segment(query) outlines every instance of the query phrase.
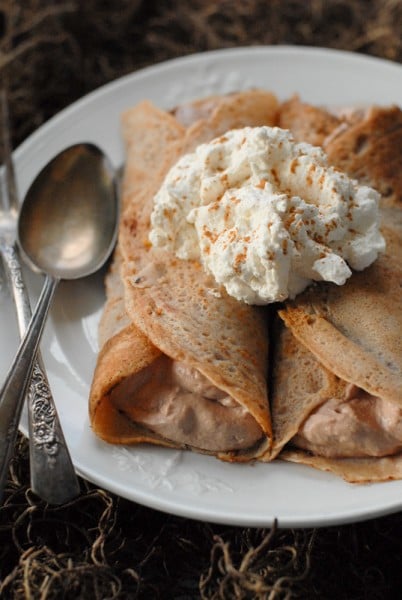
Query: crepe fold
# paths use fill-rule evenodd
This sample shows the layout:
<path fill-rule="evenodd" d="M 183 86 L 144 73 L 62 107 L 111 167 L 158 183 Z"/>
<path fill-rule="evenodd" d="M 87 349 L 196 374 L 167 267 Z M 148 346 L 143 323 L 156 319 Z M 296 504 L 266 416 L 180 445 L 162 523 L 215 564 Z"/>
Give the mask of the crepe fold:
<path fill-rule="evenodd" d="M 107 300 L 100 324 L 100 351 L 93 379 L 89 404 L 91 425 L 95 433 L 108 442 L 130 444 L 146 442 L 213 454 L 223 460 L 240 461 L 262 456 L 270 451 L 272 439 L 267 390 L 268 346 L 268 317 L 262 309 L 243 304 L 232 298 L 207 276 L 198 262 L 179 260 L 169 253 L 151 246 L 148 239 L 153 199 L 168 170 L 181 155 L 233 128 L 247 126 L 274 125 L 277 120 L 278 102 L 272 94 L 256 90 L 192 103 L 167 113 L 144 101 L 123 115 L 122 122 L 126 151 L 123 191 L 123 207 L 117 249 L 107 280 Z"/>
<path fill-rule="evenodd" d="M 361 272 L 355 272 L 345 285 L 340 287 L 327 283 L 314 285 L 281 309 L 276 331 L 271 394 L 274 441 L 271 459 L 276 456 L 333 472 L 352 482 L 368 482 L 402 478 L 402 261 L 401 257 L 402 141 L 402 112 L 396 107 L 372 109 L 342 118 L 329 115 L 326 125 L 322 124 L 326 114 L 324 110 L 305 105 L 296 98 L 286 104 L 280 124 L 294 130 L 296 136 L 307 137 L 301 125 L 303 111 L 307 110 L 311 124 L 314 120 L 310 113 L 317 111 L 320 130 L 310 134 L 325 148 L 330 162 L 361 182 L 382 191 L 381 205 L 382 229 L 388 247 L 372 266 Z"/>

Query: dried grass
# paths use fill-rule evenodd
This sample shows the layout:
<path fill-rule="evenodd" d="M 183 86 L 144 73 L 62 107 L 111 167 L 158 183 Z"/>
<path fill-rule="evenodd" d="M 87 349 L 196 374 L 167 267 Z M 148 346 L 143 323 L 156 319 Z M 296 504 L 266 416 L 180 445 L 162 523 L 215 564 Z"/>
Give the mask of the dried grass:
<path fill-rule="evenodd" d="M 5 501 L 0 508 L 0 598 L 17 600 L 134 599 L 173 599 L 187 600 L 198 598 L 205 600 L 281 600 L 297 598 L 339 600 L 376 600 L 393 598 L 402 583 L 400 565 L 402 514 L 358 524 L 313 530 L 254 529 L 213 525 L 170 516 L 132 503 L 82 481 L 82 491 L 79 498 L 61 507 L 52 507 L 39 500 L 28 488 L 28 443 L 20 436 L 7 487 Z"/>
<path fill-rule="evenodd" d="M 14 140 L 17 145 L 34 129 L 66 105 L 91 90 L 111 80 L 144 66 L 170 58 L 199 51 L 242 45 L 269 44 L 290 44 L 324 46 L 362 52 L 402 62 L 402 0 L 241 0 L 190 0 L 163 0 L 117 0 L 113 2 L 100 0 L 0 0 L 0 70 L 8 72 L 13 106 Z"/>

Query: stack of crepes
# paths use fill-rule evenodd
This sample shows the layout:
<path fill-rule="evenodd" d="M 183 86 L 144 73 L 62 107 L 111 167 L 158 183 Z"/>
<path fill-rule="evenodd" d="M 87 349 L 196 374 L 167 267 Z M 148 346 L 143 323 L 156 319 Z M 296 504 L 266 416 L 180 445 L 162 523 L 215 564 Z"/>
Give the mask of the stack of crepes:
<path fill-rule="evenodd" d="M 349 481 L 375 481 L 402 477 L 402 279 L 401 275 L 402 113 L 395 107 L 335 115 L 293 99 L 281 105 L 272 93 L 257 90 L 198 101 L 167 113 L 145 101 L 124 114 L 122 122 L 126 151 L 122 215 L 117 250 L 106 282 L 107 301 L 100 325 L 100 350 L 90 395 L 91 426 L 97 435 L 110 443 L 151 443 L 212 454 L 223 460 L 244 461 L 255 459 L 269 461 L 277 457 L 336 472 Z M 315 283 L 293 301 L 265 308 L 249 306 L 232 298 L 210 278 L 196 261 L 181 260 L 148 243 L 153 199 L 170 167 L 185 153 L 233 128 L 274 124 L 292 131 L 296 139 L 325 147 L 330 163 L 382 193 L 383 230 L 388 250 L 369 268 L 353 275 L 344 286 Z"/>

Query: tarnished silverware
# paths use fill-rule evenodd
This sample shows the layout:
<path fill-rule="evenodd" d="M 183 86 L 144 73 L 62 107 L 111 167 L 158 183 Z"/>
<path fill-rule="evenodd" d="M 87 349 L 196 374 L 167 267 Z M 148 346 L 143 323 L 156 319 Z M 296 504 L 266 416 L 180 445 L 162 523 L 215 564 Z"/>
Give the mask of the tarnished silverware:
<path fill-rule="evenodd" d="M 71 499 L 79 493 L 79 485 L 59 420 L 57 412 L 41 357 L 38 353 L 27 395 L 28 403 L 28 414 L 31 487 L 36 494 L 49 503 L 54 504 L 61 504 Z M 24 335 L 31 318 L 31 309 L 28 294 L 24 283 L 16 239 L 16 230 L 19 207 L 11 146 L 7 96 L 3 88 L 0 93 L 2 137 L 4 171 L 0 193 L 0 253 L 15 305 L 20 336 Z M 0 433 L 7 441 L 8 452 L 12 454 L 23 405 L 23 397 L 16 406 L 0 407 L 0 411 L 5 410 L 9 413 L 5 419 L 3 414 L 0 423 Z M 0 475 L 0 500 L 3 493 L 8 469 L 9 457 L 4 462 Z"/>

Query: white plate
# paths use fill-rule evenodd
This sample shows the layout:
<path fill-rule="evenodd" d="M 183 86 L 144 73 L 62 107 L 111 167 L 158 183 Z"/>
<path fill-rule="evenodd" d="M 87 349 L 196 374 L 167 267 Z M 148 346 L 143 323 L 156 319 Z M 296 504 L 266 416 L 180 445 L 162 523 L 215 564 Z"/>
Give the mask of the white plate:
<path fill-rule="evenodd" d="M 269 526 L 276 517 L 282 527 L 321 526 L 360 520 L 396 511 L 402 507 L 402 481 L 361 486 L 350 485 L 335 477 L 306 467 L 278 462 L 268 465 L 233 465 L 195 454 L 148 447 L 127 448 L 110 446 L 95 438 L 90 429 L 87 413 L 87 398 L 97 351 L 97 326 L 104 299 L 101 275 L 86 280 L 61 284 L 45 332 L 42 350 L 65 433 L 77 471 L 85 478 L 126 498 L 174 514 L 208 521 L 247 526 Z M 211 52 L 175 60 L 134 73 L 101 88 L 63 111 L 28 138 L 15 152 L 19 189 L 22 196 L 37 172 L 52 156 L 68 144 L 82 140 L 95 142 L 107 151 L 116 166 L 123 162 L 123 153 L 119 133 L 119 116 L 122 110 L 147 97 L 167 109 L 180 102 L 215 93 L 222 93 L 258 86 L 271 90 L 284 99 L 297 92 L 304 100 L 320 104 L 339 105 L 402 103 L 402 68 L 396 64 L 345 52 L 297 47 L 255 47 Z M 0 376 L 4 375 L 15 350 L 17 337 L 10 305 L 3 295 L 1 301 Z M 39 278 L 29 277 L 33 296 L 37 295 L 41 282 Z"/>

